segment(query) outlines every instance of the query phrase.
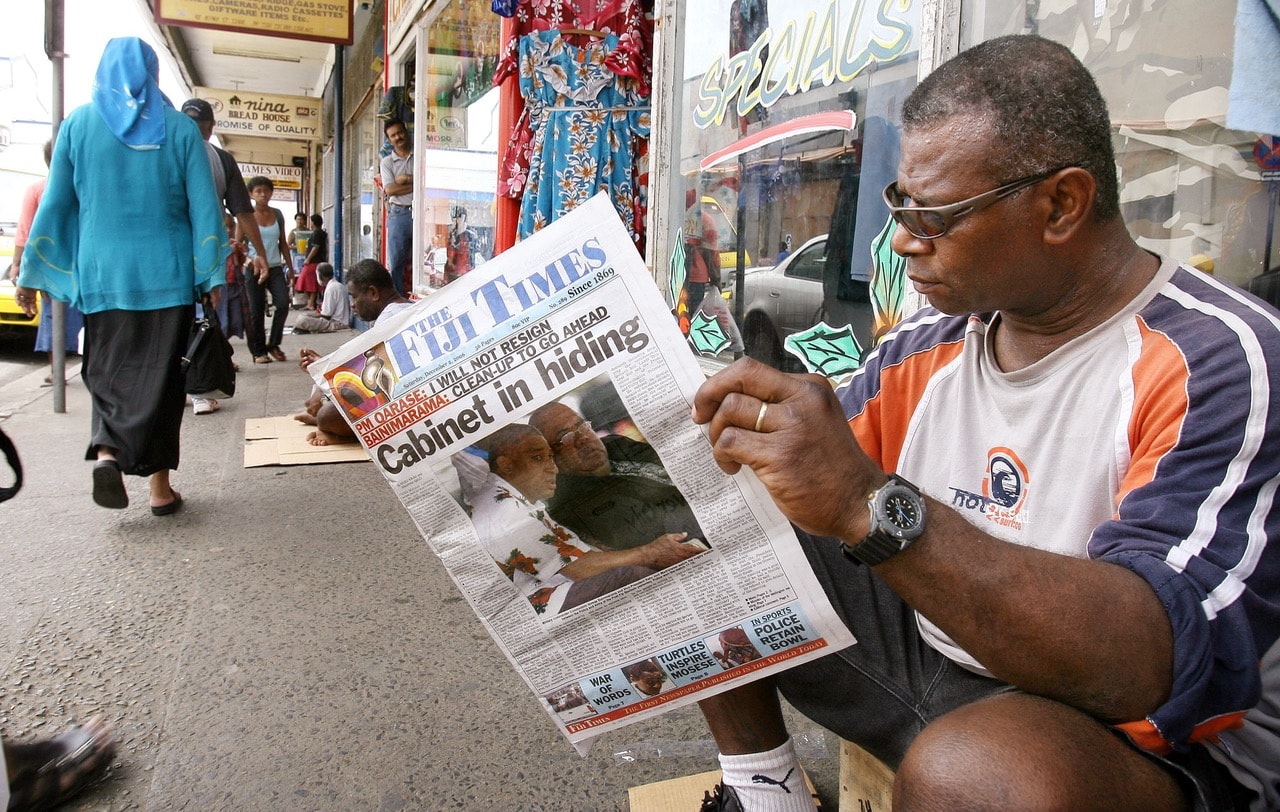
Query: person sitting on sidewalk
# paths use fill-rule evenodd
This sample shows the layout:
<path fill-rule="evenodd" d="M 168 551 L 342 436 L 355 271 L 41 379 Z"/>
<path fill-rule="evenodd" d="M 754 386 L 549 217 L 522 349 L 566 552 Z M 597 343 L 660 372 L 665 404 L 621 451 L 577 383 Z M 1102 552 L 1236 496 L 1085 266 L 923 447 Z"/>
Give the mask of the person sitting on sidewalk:
<path fill-rule="evenodd" d="M 347 275 L 346 289 L 356 316 L 365 321 L 375 323 L 412 305 L 395 288 L 390 274 L 384 266 L 372 259 L 365 259 L 358 262 Z M 320 446 L 355 441 L 354 433 L 338 409 L 317 388 L 312 393 L 303 412 L 294 415 L 294 419 L 305 424 L 316 426 L 316 431 L 309 433 L 307 439 L 310 444 Z M 320 356 L 314 349 L 304 347 L 300 351 L 299 367 L 305 372 Z"/>
<path fill-rule="evenodd" d="M 324 333 L 350 328 L 351 314 L 350 298 L 346 286 L 334 279 L 334 270 L 331 263 L 322 262 L 317 265 L 316 272 L 323 289 L 322 303 L 319 312 L 308 310 L 298 317 L 294 325 L 294 333 Z"/>

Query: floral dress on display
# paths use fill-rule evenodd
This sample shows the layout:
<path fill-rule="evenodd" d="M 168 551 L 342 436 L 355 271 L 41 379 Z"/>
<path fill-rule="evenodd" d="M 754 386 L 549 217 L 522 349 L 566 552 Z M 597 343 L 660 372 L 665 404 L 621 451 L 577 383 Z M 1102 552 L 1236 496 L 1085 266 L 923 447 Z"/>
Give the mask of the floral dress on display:
<path fill-rule="evenodd" d="M 635 78 L 614 74 L 605 63 L 619 42 L 612 34 L 599 43 L 580 48 L 568 45 L 555 30 L 527 35 L 520 40 L 520 89 L 534 127 L 528 179 L 522 201 L 518 233 L 523 238 L 547 225 L 599 192 L 607 192 L 632 238 L 639 241 L 643 224 L 636 221 L 636 157 L 639 143 L 649 136 L 650 122 L 648 100 Z"/>
<path fill-rule="evenodd" d="M 521 0 L 494 4 L 494 12 L 513 18 L 514 35 L 505 48 L 495 70 L 493 81 L 495 86 L 520 72 L 519 44 L 525 35 L 545 31 L 572 28 L 592 30 L 617 36 L 618 42 L 605 58 L 605 66 L 617 75 L 634 77 L 642 94 L 649 95 L 650 86 L 653 25 L 645 11 L 652 8 L 652 3 L 645 0 Z M 519 112 L 510 140 L 499 167 L 498 194 L 519 199 L 524 192 L 531 156 L 534 123 L 526 109 Z"/>

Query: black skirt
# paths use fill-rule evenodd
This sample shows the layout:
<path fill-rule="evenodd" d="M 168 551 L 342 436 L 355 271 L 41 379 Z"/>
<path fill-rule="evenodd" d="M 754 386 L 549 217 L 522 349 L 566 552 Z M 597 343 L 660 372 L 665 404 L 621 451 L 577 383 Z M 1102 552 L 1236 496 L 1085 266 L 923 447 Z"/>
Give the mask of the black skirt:
<path fill-rule="evenodd" d="M 192 304 L 157 310 L 143 311 L 112 310 L 85 315 L 85 352 L 80 372 L 92 399 L 91 441 L 85 459 L 97 459 L 97 446 L 112 448 L 122 472 L 140 477 L 178 467 L 180 427 L 185 407 L 185 385 L 179 362 L 187 345 L 195 310 Z"/>

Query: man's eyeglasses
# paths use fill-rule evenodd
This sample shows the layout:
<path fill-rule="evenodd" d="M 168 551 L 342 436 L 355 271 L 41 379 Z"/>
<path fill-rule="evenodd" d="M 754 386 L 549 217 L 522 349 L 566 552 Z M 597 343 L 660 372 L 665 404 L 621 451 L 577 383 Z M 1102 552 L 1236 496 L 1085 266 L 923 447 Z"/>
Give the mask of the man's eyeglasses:
<path fill-rule="evenodd" d="M 575 443 L 579 438 L 591 435 L 593 432 L 592 424 L 588 421 L 582 420 L 570 428 L 564 429 L 556 435 L 555 439 L 550 445 L 553 452 L 559 453 L 572 443 Z"/>
<path fill-rule="evenodd" d="M 1040 182 L 1069 167 L 1061 167 L 1053 170 L 1022 178 L 1003 185 L 989 191 L 950 205 L 931 207 L 907 206 L 903 204 L 910 198 L 904 195 L 894 181 L 884 188 L 883 197 L 893 219 L 917 239 L 931 240 L 943 236 L 959 218 L 990 206 L 1011 194 Z"/>

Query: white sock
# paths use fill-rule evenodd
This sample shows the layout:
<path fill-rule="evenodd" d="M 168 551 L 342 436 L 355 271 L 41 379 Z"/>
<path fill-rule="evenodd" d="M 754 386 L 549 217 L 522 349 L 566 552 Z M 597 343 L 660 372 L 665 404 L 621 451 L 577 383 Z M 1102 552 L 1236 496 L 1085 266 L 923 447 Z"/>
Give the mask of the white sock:
<path fill-rule="evenodd" d="M 722 782 L 736 791 L 745 812 L 813 812 L 816 808 L 806 782 L 791 739 L 789 737 L 784 744 L 767 752 L 736 755 L 719 754 L 719 759 L 723 774 Z"/>

